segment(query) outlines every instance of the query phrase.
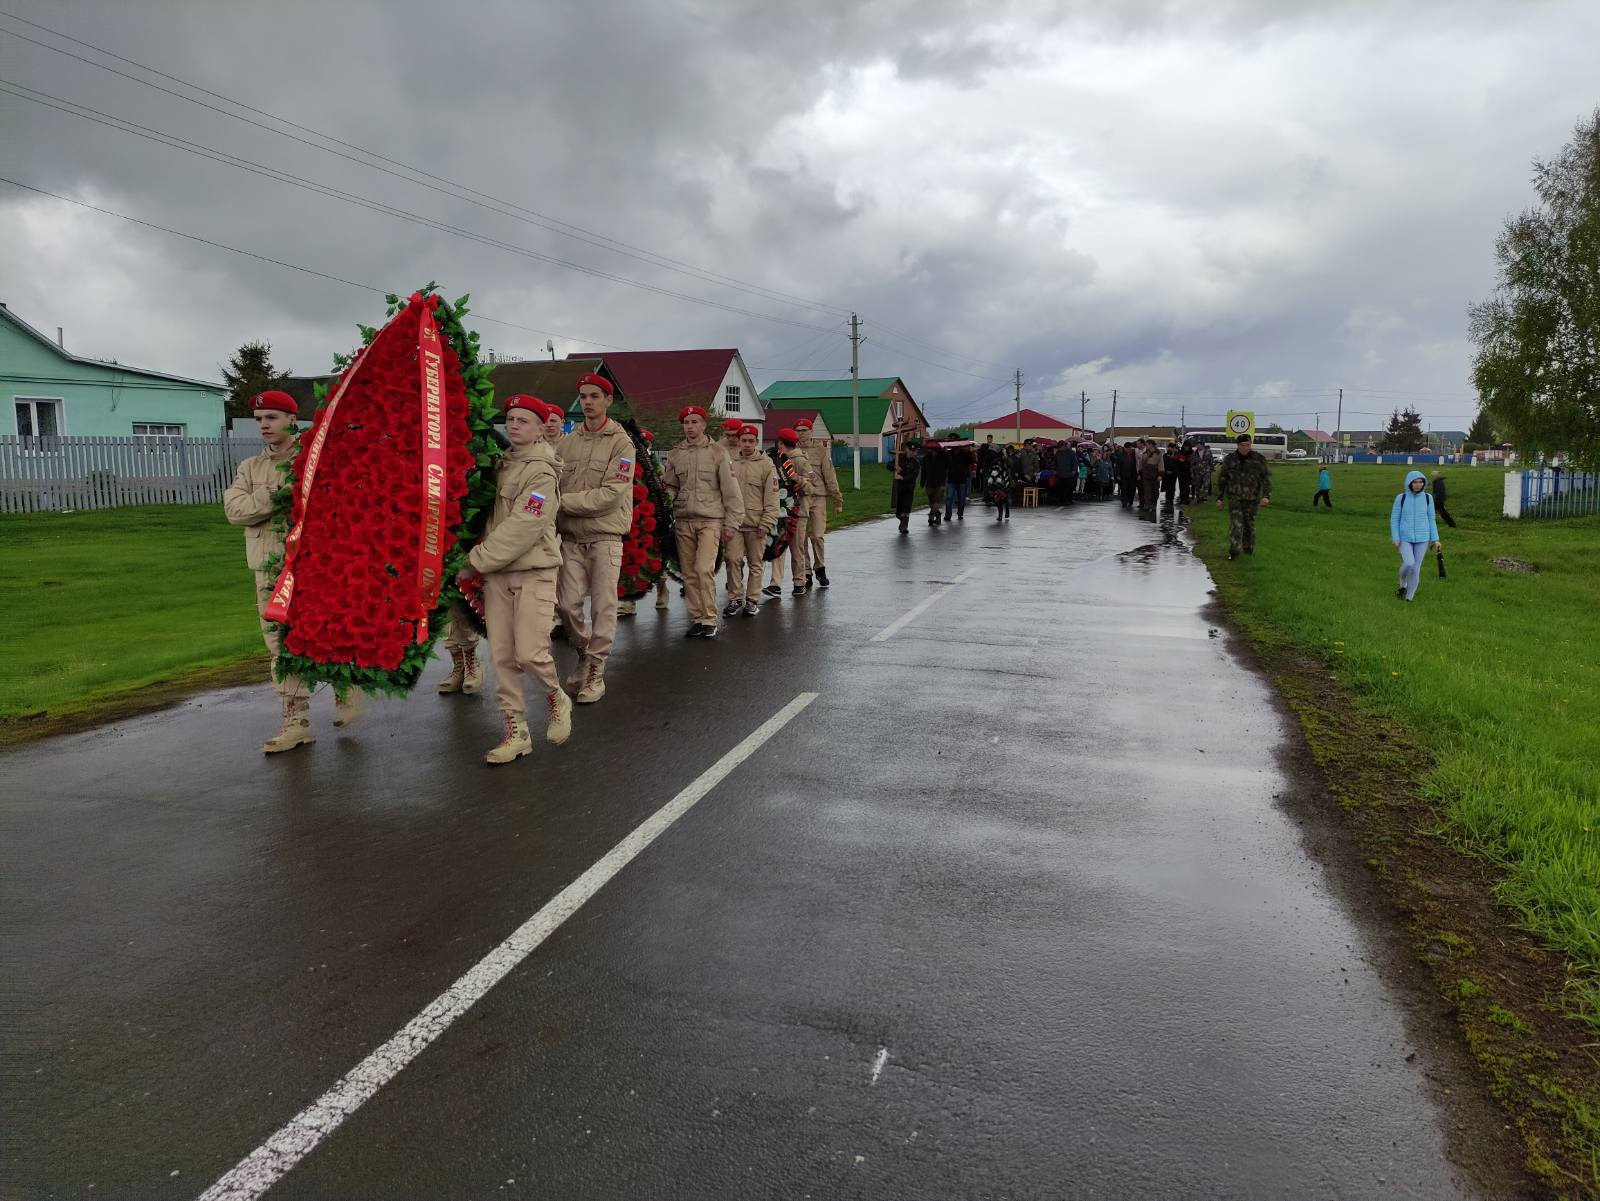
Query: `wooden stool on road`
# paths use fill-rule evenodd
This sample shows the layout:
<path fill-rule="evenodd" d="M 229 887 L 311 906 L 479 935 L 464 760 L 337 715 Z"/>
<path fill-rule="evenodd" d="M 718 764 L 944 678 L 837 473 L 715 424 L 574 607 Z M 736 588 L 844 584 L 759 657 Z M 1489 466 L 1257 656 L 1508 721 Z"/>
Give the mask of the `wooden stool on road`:
<path fill-rule="evenodd" d="M 1021 493 L 1021 506 L 1025 508 L 1030 507 L 1038 507 L 1041 493 L 1041 488 L 1037 486 L 1023 486 Z"/>

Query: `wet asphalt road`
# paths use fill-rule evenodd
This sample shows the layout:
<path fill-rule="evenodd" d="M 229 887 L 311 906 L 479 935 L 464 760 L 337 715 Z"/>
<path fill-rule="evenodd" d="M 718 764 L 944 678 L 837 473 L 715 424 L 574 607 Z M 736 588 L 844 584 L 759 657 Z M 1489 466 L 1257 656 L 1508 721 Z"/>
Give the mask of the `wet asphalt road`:
<path fill-rule="evenodd" d="M 316 746 L 265 761 L 255 748 L 274 722 L 266 687 L 209 694 L 174 710 L 35 745 L 0 758 L 6 945 L 6 1147 L 0 1197 L 193 1198 L 349 1070 L 616 843 L 800 692 L 820 694 L 274 1187 L 268 1197 L 613 1198 L 1453 1197 L 1478 1195 L 1446 1158 L 1443 1122 L 1392 997 L 1276 797 L 1286 789 L 1274 752 L 1285 732 L 1265 686 L 1208 633 L 1204 566 L 1114 505 L 994 521 L 981 508 L 946 530 L 873 524 L 830 537 L 832 590 L 774 604 L 710 644 L 682 640 L 683 603 L 624 626 L 602 705 L 577 711 L 573 742 L 495 771 L 480 762 L 499 734 L 491 697 L 435 698 L 436 671 L 410 700 L 377 703 L 357 727 L 335 733 L 319 696 Z M 872 639 L 936 592 L 940 596 L 885 640 Z"/>

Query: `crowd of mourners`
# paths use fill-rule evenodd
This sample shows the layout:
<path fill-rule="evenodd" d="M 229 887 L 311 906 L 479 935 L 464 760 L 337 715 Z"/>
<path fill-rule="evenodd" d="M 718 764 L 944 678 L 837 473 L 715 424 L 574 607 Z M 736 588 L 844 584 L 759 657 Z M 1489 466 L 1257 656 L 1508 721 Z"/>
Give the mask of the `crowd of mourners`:
<path fill-rule="evenodd" d="M 1016 444 L 997 444 L 991 434 L 981 446 L 968 441 L 904 440 L 889 464 L 895 478 L 894 505 L 902 531 L 907 530 L 920 493 L 926 498 L 928 525 L 963 519 L 968 502 L 976 496 L 994 509 L 997 522 L 1009 519 L 1013 504 L 1021 504 L 1023 488 L 1038 488 L 1037 500 L 1049 499 L 1060 505 L 1118 499 L 1124 508 L 1154 509 L 1163 497 L 1167 505 L 1185 505 L 1211 499 L 1218 458 L 1208 443 L 1199 439 L 1160 441 L 1146 437 L 1122 444 L 1107 441 L 1031 438 Z"/>

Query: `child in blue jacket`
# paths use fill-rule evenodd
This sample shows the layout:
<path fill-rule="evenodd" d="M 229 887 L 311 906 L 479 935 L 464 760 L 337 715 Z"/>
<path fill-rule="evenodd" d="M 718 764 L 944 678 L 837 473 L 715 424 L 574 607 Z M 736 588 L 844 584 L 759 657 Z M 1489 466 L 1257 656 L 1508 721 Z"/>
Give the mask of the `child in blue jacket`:
<path fill-rule="evenodd" d="M 1331 485 L 1330 476 L 1327 466 L 1322 466 L 1319 471 L 1317 479 L 1317 490 L 1313 498 L 1313 509 L 1317 506 L 1318 499 L 1324 502 L 1329 509 L 1331 509 Z"/>
<path fill-rule="evenodd" d="M 1391 539 L 1402 559 L 1396 596 L 1408 602 L 1414 597 L 1420 581 L 1421 569 L 1430 541 L 1435 549 L 1441 549 L 1432 495 L 1426 491 L 1427 481 L 1422 472 L 1413 470 L 1406 474 L 1404 490 L 1393 501 L 1390 518 Z"/>

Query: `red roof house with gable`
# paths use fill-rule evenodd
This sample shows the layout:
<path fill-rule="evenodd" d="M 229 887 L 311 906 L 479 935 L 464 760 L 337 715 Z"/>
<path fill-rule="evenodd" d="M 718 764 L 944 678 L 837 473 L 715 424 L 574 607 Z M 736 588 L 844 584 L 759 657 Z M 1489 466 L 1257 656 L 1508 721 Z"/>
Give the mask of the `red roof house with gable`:
<path fill-rule="evenodd" d="M 1025 440 L 1031 438 L 1045 438 L 1056 440 L 1093 436 L 1093 432 L 1060 418 L 1029 408 L 1020 410 L 1020 439 Z M 1017 441 L 1018 415 L 1014 411 L 978 424 L 974 428 L 974 440 L 982 442 L 992 433 L 997 443 Z"/>
<path fill-rule="evenodd" d="M 570 354 L 569 359 L 599 359 L 634 413 L 674 414 L 685 405 L 696 405 L 758 423 L 764 418 L 764 406 L 738 350 L 732 348 L 660 351 L 609 352 L 599 357 L 592 352 Z"/>

